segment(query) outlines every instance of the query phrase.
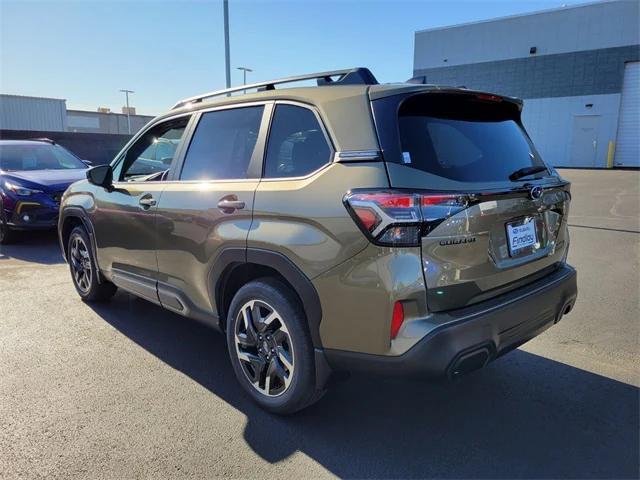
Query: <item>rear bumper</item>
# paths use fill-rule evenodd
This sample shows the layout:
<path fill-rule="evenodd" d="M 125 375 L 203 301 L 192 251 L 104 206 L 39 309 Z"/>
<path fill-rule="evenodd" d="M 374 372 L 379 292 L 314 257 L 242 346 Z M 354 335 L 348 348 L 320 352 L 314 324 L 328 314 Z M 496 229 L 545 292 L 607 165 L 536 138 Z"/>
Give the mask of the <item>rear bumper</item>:
<path fill-rule="evenodd" d="M 504 295 L 466 308 L 448 312 L 439 312 L 432 315 L 443 317 L 441 323 L 404 354 L 397 356 L 374 355 L 334 350 L 325 350 L 325 355 L 330 366 L 335 370 L 367 371 L 384 374 L 429 377 L 454 377 L 483 366 L 487 363 L 533 338 L 560 320 L 563 315 L 572 309 L 577 297 L 577 273 L 571 266 L 564 265 L 553 273 L 533 283 Z"/>

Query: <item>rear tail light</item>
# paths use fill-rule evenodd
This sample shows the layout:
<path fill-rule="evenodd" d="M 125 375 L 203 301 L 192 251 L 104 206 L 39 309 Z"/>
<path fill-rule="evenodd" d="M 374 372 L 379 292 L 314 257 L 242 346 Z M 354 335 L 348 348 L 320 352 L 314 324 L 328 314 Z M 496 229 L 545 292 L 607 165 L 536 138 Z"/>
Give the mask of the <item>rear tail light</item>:
<path fill-rule="evenodd" d="M 389 190 L 383 191 L 354 191 L 347 194 L 344 199 L 345 204 L 355 222 L 374 244 L 389 246 L 419 246 L 422 236 L 426 235 L 441 222 L 466 208 L 469 203 L 469 197 L 463 194 L 433 193 L 418 193 Z"/>

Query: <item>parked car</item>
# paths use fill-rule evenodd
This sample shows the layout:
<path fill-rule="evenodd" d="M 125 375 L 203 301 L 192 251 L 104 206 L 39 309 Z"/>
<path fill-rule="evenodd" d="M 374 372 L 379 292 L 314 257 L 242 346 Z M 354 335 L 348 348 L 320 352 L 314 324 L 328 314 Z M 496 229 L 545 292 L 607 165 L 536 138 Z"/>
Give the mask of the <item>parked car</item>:
<path fill-rule="evenodd" d="M 277 413 L 294 413 L 320 398 L 334 372 L 362 370 L 398 375 L 454 378 L 481 366 L 541 333 L 571 310 L 577 295 L 575 270 L 567 264 L 570 185 L 542 161 L 521 123 L 521 100 L 466 89 L 410 84 L 379 85 L 367 69 L 354 69 L 291 78 L 202 95 L 180 102 L 137 134 L 110 164 L 90 169 L 87 181 L 74 183 L 63 197 L 58 235 L 78 293 L 86 301 L 108 300 L 119 288 L 187 317 L 206 322 L 225 332 L 232 366 L 241 386 L 261 407 Z M 180 139 L 174 156 L 163 171 L 141 175 L 137 173 L 147 149 L 162 138 Z M 275 88 L 282 84 L 317 79 L 318 87 Z M 228 96 L 252 88 L 258 92 Z"/>
<path fill-rule="evenodd" d="M 72 182 L 85 178 L 89 162 L 83 161 L 63 147 L 48 139 L 36 140 L 0 140 L 0 244 L 6 244 L 15 240 L 17 231 L 56 228 L 58 219 L 59 203 L 63 193 Z"/>

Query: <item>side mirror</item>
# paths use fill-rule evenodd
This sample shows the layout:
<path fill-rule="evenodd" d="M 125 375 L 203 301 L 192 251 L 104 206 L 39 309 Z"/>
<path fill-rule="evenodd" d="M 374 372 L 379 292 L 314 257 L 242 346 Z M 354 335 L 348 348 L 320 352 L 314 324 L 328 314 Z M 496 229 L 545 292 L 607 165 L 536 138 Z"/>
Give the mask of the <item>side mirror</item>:
<path fill-rule="evenodd" d="M 87 160 L 83 160 L 85 159 L 81 160 L 86 166 L 91 167 L 93 165 L 91 161 Z"/>
<path fill-rule="evenodd" d="M 92 184 L 106 188 L 110 188 L 112 186 L 113 176 L 113 171 L 110 165 L 100 165 L 88 169 L 86 173 L 88 181 Z"/>

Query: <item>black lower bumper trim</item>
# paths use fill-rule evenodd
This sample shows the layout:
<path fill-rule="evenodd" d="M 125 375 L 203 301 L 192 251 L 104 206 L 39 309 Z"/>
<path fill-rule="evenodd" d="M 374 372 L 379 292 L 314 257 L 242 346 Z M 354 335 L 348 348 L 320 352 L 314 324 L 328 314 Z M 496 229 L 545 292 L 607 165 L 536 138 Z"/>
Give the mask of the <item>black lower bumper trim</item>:
<path fill-rule="evenodd" d="M 47 230 L 51 230 L 57 228 L 57 221 L 51 223 L 47 222 L 37 223 L 7 223 L 7 225 L 11 230 L 24 231 Z"/>
<path fill-rule="evenodd" d="M 454 377 L 483 366 L 490 361 L 516 348 L 539 334 L 555 323 L 574 306 L 577 296 L 577 273 L 571 266 L 564 265 L 555 272 L 529 285 L 487 301 L 456 311 L 437 313 L 433 315 L 443 316 L 443 322 L 402 356 L 385 356 L 335 350 L 325 350 L 326 359 L 334 370 L 364 371 L 384 374 L 429 377 Z"/>

